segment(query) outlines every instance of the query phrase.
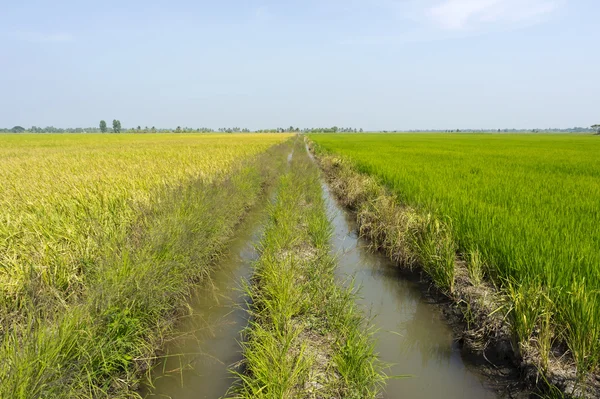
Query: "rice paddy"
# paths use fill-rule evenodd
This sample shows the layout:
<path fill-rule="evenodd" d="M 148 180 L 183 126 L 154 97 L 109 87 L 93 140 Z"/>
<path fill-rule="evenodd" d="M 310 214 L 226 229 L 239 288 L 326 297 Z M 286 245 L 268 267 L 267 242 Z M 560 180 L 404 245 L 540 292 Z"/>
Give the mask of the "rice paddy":
<path fill-rule="evenodd" d="M 153 207 L 160 198 L 157 192 L 195 181 L 207 183 L 227 175 L 236 164 L 267 149 L 271 145 L 283 139 L 279 136 L 246 135 L 237 139 L 220 136 L 180 136 L 158 135 L 150 136 L 114 135 L 30 135 L 24 136 L 8 135 L 1 137 L 0 158 L 0 240 L 4 243 L 1 255 L 0 283 L 7 312 L 22 301 L 30 283 L 36 280 L 40 285 L 39 290 L 52 292 L 53 300 L 66 301 L 74 294 L 74 288 L 84 280 L 81 266 L 97 253 L 95 246 L 98 239 L 108 237 L 129 226 L 137 216 L 136 210 Z"/>
<path fill-rule="evenodd" d="M 576 365 L 579 377 L 598 370 L 600 359 L 600 209 L 598 201 L 600 197 L 600 140 L 596 137 L 572 135 L 397 134 L 329 135 L 310 135 L 322 152 L 343 158 L 360 172 L 374 177 L 394 194 L 399 203 L 415 208 L 422 214 L 431 214 L 448 228 L 456 245 L 456 253 L 465 260 L 475 259 L 485 278 L 500 288 L 509 301 L 507 306 L 516 340 L 522 345 L 534 345 L 544 358 L 550 356 L 550 348 L 565 344 Z"/>
<path fill-rule="evenodd" d="M 340 280 L 333 247 L 331 215 L 327 214 L 319 169 L 307 157 L 302 139 L 286 134 L 87 134 L 0 135 L 0 398 L 139 398 L 142 392 L 152 395 L 152 370 L 159 355 L 176 333 L 181 318 L 190 316 L 193 292 L 210 294 L 211 280 L 219 259 L 250 209 L 264 208 L 269 220 L 255 228 L 262 232 L 255 262 L 247 265 L 252 276 L 239 296 L 248 300 L 246 329 L 227 332 L 229 353 L 238 352 L 244 360 L 230 367 L 232 379 L 224 396 L 244 398 L 378 397 L 385 381 L 373 336 L 353 285 Z M 600 365 L 600 216 L 600 142 L 597 137 L 567 135 L 409 134 L 310 134 L 324 169 L 339 167 L 347 181 L 330 181 L 331 188 L 349 208 L 355 208 L 360 234 L 397 264 L 420 267 L 450 299 L 467 279 L 472 286 L 494 287 L 493 308 L 486 308 L 510 326 L 513 342 L 523 355 L 535 353 L 537 367 L 547 371 L 556 361 L 573 368 L 580 382 L 597 373 Z M 398 311 L 395 303 L 384 304 L 387 316 Z M 147 390 L 139 391 L 140 382 L 147 381 Z M 239 333 L 241 345 L 230 338 Z M 482 385 L 478 392 L 491 393 Z M 425 317 L 437 317 L 428 310 Z"/>
<path fill-rule="evenodd" d="M 165 135 L 2 135 L 0 139 L 0 397 L 24 398 L 37 397 L 116 397 L 133 393 L 136 379 L 168 328 L 171 315 L 184 301 L 191 282 L 201 279 L 248 206 L 257 201 L 263 185 L 275 172 L 277 155 L 273 146 L 284 141 L 288 135 Z"/>

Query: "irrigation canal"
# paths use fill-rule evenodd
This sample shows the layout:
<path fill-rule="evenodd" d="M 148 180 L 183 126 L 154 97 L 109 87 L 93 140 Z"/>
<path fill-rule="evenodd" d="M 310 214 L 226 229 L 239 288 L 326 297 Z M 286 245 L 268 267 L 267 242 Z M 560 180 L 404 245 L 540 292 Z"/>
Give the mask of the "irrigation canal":
<path fill-rule="evenodd" d="M 167 398 L 178 399 L 215 399 L 223 397 L 235 380 L 229 370 L 232 365 L 242 360 L 241 349 L 239 344 L 240 334 L 247 324 L 246 296 L 242 289 L 242 281 L 248 281 L 252 273 L 252 264 L 258 257 L 257 247 L 261 239 L 266 213 L 265 209 L 255 209 L 248 214 L 224 255 L 212 274 L 209 283 L 199 289 L 189 304 L 192 315 L 182 320 L 177 327 L 178 334 L 175 340 L 168 343 L 163 358 L 152 372 L 151 382 L 143 386 L 140 394 L 147 399 Z"/>
<path fill-rule="evenodd" d="M 388 380 L 383 394 L 384 398 L 457 399 L 489 399 L 499 397 L 492 389 L 486 388 L 485 379 L 463 361 L 458 345 L 454 341 L 452 331 L 443 319 L 440 310 L 425 300 L 417 283 L 408 281 L 399 275 L 395 266 L 381 254 L 370 252 L 367 243 L 357 237 L 355 221 L 337 202 L 323 182 L 323 193 L 332 223 L 333 231 L 331 246 L 338 259 L 338 277 L 341 283 L 347 283 L 352 279 L 360 289 L 360 304 L 371 316 L 380 359 L 390 366 L 385 372 L 390 376 L 405 375 L 409 377 Z M 178 324 L 178 336 L 166 346 L 164 359 L 152 370 L 152 384 L 145 384 L 140 393 L 145 398 L 201 399 L 216 399 L 224 396 L 234 380 L 228 368 L 241 360 L 240 333 L 247 323 L 244 294 L 240 288 L 243 281 L 251 277 L 253 261 L 259 256 L 255 248 L 260 241 L 265 214 L 264 210 L 255 210 L 249 214 L 222 260 L 212 275 L 209 284 L 199 290 L 190 302 L 192 316 L 187 317 Z"/>
<path fill-rule="evenodd" d="M 358 237 L 354 219 L 339 206 L 323 182 L 323 191 L 333 227 L 332 248 L 338 259 L 338 275 L 342 281 L 353 281 L 359 288 L 359 300 L 363 308 L 371 313 L 379 358 L 390 367 L 385 372 L 391 376 L 408 375 L 408 378 L 392 378 L 387 381 L 383 397 L 387 398 L 460 399 L 489 399 L 498 397 L 493 391 L 485 387 L 485 379 L 481 377 L 462 360 L 459 346 L 453 339 L 453 332 L 443 319 L 440 309 L 425 300 L 418 284 L 407 280 L 399 275 L 397 267 L 383 255 L 368 250 L 368 244 Z"/>

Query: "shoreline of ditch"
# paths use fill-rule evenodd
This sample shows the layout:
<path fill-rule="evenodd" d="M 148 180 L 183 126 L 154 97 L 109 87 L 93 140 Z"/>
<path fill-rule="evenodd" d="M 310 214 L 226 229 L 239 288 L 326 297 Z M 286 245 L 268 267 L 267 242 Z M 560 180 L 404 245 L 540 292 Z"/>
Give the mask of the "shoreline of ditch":
<path fill-rule="evenodd" d="M 252 265 L 258 258 L 257 248 L 263 234 L 266 215 L 266 206 L 260 204 L 248 212 L 236 234 L 230 241 L 225 253 L 218 262 L 208 279 L 193 295 L 189 302 L 189 314 L 178 322 L 177 336 L 162 349 L 163 355 L 153 369 L 151 377 L 145 384 L 140 393 L 145 398 L 154 398 L 171 397 L 181 399 L 203 398 L 212 399 L 224 396 L 234 381 L 229 366 L 243 360 L 238 343 L 242 332 L 248 322 L 246 303 L 248 299 L 241 286 L 252 277 Z"/>
<path fill-rule="evenodd" d="M 375 314 L 373 321 L 378 331 L 376 335 L 381 361 L 391 365 L 390 374 L 407 373 L 416 375 L 416 379 L 390 379 L 384 397 L 394 398 L 408 393 L 416 397 L 431 398 L 443 397 L 454 398 L 524 398 L 523 391 L 513 373 L 501 374 L 497 369 L 492 373 L 482 371 L 482 365 L 465 355 L 456 339 L 455 323 L 451 323 L 447 313 L 450 303 L 446 298 L 431 290 L 431 282 L 423 280 L 420 272 L 401 269 L 381 251 L 373 250 L 372 244 L 360 235 L 355 212 L 345 206 L 332 191 L 323 175 L 322 188 L 330 219 L 336 228 L 332 244 L 339 254 L 339 260 L 347 277 L 352 276 L 352 281 L 362 287 L 360 293 L 362 306 L 370 307 Z M 319 163 L 307 146 L 306 150 L 313 161 Z M 433 381 L 444 381 L 444 383 L 430 383 Z"/>

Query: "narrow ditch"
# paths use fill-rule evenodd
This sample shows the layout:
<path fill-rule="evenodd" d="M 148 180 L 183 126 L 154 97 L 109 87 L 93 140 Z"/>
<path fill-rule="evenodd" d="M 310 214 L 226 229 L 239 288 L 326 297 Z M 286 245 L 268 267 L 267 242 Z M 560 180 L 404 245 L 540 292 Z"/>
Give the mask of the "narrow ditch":
<path fill-rule="evenodd" d="M 141 386 L 138 393 L 144 398 L 201 399 L 215 399 L 224 397 L 237 378 L 231 372 L 231 367 L 243 361 L 243 355 L 239 344 L 242 332 L 248 323 L 247 303 L 249 299 L 246 292 L 242 289 L 244 282 L 249 282 L 253 272 L 253 265 L 259 257 L 258 248 L 264 232 L 266 219 L 268 215 L 266 203 L 275 200 L 275 185 L 270 183 L 263 195 L 264 201 L 250 209 L 239 226 L 234 237 L 230 241 L 224 254 L 213 268 L 209 279 L 200 286 L 188 302 L 189 311 L 177 324 L 175 337 L 167 342 L 157 363 L 152 369 L 146 380 Z M 289 168 L 294 152 L 293 146 L 287 157 L 287 167 Z"/>
<path fill-rule="evenodd" d="M 259 243 L 263 233 L 266 210 L 264 206 L 258 206 L 247 214 L 235 236 L 231 241 L 225 254 L 215 267 L 209 281 L 195 292 L 189 303 L 190 314 L 178 323 L 176 337 L 165 346 L 162 358 L 153 369 L 147 382 L 141 387 L 140 395 L 145 398 L 197 399 L 201 398 L 212 399 L 223 397 L 234 381 L 230 369 L 231 365 L 243 360 L 239 344 L 240 333 L 248 323 L 248 315 L 245 308 L 247 296 L 241 289 L 241 281 L 248 281 L 252 274 L 252 265 L 258 258 L 256 247 Z"/>
<path fill-rule="evenodd" d="M 353 281 L 356 286 L 360 287 L 359 304 L 371 312 L 373 326 L 376 330 L 375 339 L 380 360 L 390 366 L 386 371 L 389 376 L 404 376 L 408 378 L 392 378 L 387 381 L 383 394 L 385 398 L 406 397 L 410 398 L 489 399 L 501 397 L 492 381 L 477 372 L 476 368 L 463 360 L 459 345 L 455 341 L 452 329 L 445 320 L 442 311 L 424 296 L 418 282 L 410 281 L 401 275 L 398 268 L 382 254 L 370 251 L 367 242 L 358 237 L 356 223 L 352 215 L 339 205 L 326 183 L 322 181 L 321 186 L 334 233 L 331 240 L 332 251 L 337 255 L 338 264 L 337 275 L 343 281 Z M 307 150 L 313 160 L 312 154 Z"/>
<path fill-rule="evenodd" d="M 323 183 L 323 191 L 334 230 L 332 249 L 338 256 L 338 278 L 348 281 L 350 276 L 359 288 L 359 304 L 370 311 L 376 331 L 375 337 L 379 359 L 391 366 L 386 373 L 391 376 L 408 374 L 408 378 L 388 379 L 383 397 L 390 398 L 406 397 L 411 398 L 483 399 L 499 397 L 494 391 L 486 386 L 484 377 L 480 376 L 463 361 L 459 346 L 454 340 L 453 331 L 446 323 L 441 312 L 423 297 L 419 285 L 400 276 L 396 267 L 382 255 L 368 250 L 368 244 L 358 237 L 356 226 L 349 214 L 340 208 Z"/>

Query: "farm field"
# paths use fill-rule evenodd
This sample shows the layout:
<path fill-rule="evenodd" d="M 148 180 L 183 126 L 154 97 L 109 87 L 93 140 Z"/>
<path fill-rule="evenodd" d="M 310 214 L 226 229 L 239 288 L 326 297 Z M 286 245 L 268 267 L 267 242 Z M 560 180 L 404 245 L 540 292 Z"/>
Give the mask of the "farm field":
<path fill-rule="evenodd" d="M 442 290 L 453 295 L 460 258 L 473 278 L 482 278 L 503 292 L 497 308 L 501 318 L 505 317 L 522 349 L 568 354 L 581 377 L 597 373 L 600 356 L 600 265 L 597 199 L 600 195 L 600 144 L 595 137 L 558 135 L 310 134 L 318 158 L 310 158 L 303 137 L 284 134 L 23 134 L 0 136 L 0 398 L 81 398 L 196 397 L 199 389 L 236 397 L 377 397 L 387 378 L 377 351 L 398 368 L 397 377 L 415 372 L 415 381 L 388 383 L 391 396 L 423 391 L 433 380 L 442 379 L 447 397 L 495 397 L 495 393 L 453 344 L 452 332 L 435 307 L 428 307 L 416 288 L 409 294 L 396 272 L 399 259 L 369 252 L 369 246 L 347 221 L 357 215 L 338 215 L 329 190 L 346 206 L 327 165 L 341 165 L 359 181 L 377 182 L 363 199 L 374 204 L 382 197 L 401 206 L 414 221 L 403 240 L 412 243 L 411 254 Z M 414 348 L 405 333 L 419 327 L 422 319 L 438 321 L 422 330 L 449 331 L 424 339 Z M 218 373 L 194 380 L 208 358 L 221 364 Z M 434 360 L 416 364 L 414 359 L 427 355 L 429 346 L 442 348 Z M 204 318 L 217 308 L 223 318 L 237 313 L 235 322 Z M 375 305 L 386 320 L 365 318 L 363 312 Z M 352 274 L 359 270 L 366 288 L 356 294 Z M 185 338 L 190 344 L 180 351 L 177 341 Z M 174 377 L 176 384 L 153 385 Z M 239 234 L 245 222 L 252 235 Z M 235 279 L 219 266 L 224 260 Z M 450 355 L 455 359 L 452 368 L 445 363 Z M 433 388 L 425 397 L 440 396 Z M 238 303 L 235 312 L 225 303 Z M 206 355 L 213 346 L 218 356 Z"/>
<path fill-rule="evenodd" d="M 494 282 L 508 297 L 513 330 L 521 344 L 547 337 L 555 344 L 566 343 L 581 375 L 598 370 L 600 355 L 600 208 L 600 141 L 598 137 L 570 135 L 400 134 L 315 134 L 309 136 L 323 152 L 340 156 L 348 161 L 359 171 L 373 176 L 393 192 L 401 203 L 415 208 L 423 213 L 431 213 L 448 226 L 457 245 L 456 252 L 465 259 L 477 253 L 487 279 Z"/>
<path fill-rule="evenodd" d="M 285 156 L 278 145 L 291 136 L 282 134 L 204 135 L 161 134 L 151 135 L 68 135 L 1 135 L 0 141 L 0 397 L 104 397 L 128 392 L 147 357 L 160 345 L 161 334 L 168 330 L 173 310 L 184 301 L 191 283 L 202 278 L 247 208 L 258 200 L 263 185 L 276 174 L 277 162 L 285 162 Z"/>

